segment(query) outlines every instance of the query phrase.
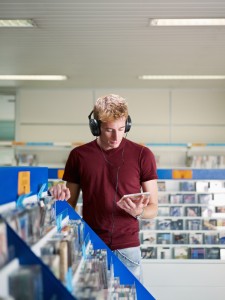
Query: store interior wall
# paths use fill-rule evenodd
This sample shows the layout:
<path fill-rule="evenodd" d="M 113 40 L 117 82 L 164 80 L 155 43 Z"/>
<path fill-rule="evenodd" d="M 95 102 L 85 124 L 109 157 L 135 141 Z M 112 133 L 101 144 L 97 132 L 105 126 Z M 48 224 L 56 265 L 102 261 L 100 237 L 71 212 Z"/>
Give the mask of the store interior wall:
<path fill-rule="evenodd" d="M 16 94 L 16 132 L 15 139 L 18 141 L 51 142 L 86 142 L 93 138 L 88 127 L 88 115 L 92 110 L 95 100 L 100 96 L 110 93 L 118 94 L 126 98 L 129 108 L 129 113 L 132 119 L 132 127 L 128 135 L 131 140 L 142 143 L 225 143 L 225 137 L 224 133 L 225 125 L 225 90 L 208 89 L 158 89 L 89 89 L 19 89 Z"/>

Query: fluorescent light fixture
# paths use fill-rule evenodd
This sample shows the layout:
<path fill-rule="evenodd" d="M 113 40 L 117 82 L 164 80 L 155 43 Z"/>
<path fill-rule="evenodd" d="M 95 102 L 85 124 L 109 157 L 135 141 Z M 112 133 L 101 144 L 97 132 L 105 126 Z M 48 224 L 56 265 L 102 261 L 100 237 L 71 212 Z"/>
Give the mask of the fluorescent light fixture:
<path fill-rule="evenodd" d="M 151 26 L 225 26 L 225 18 L 187 18 L 183 19 L 176 18 L 172 19 L 150 19 L 149 24 Z"/>
<path fill-rule="evenodd" d="M 0 27 L 10 28 L 11 27 L 34 27 L 35 25 L 34 21 L 31 19 L 0 19 Z"/>
<path fill-rule="evenodd" d="M 144 75 L 137 77 L 142 80 L 223 80 L 225 79 L 225 75 Z"/>
<path fill-rule="evenodd" d="M 67 76 L 63 75 L 0 75 L 0 80 L 34 80 L 52 81 L 54 81 L 67 80 Z"/>

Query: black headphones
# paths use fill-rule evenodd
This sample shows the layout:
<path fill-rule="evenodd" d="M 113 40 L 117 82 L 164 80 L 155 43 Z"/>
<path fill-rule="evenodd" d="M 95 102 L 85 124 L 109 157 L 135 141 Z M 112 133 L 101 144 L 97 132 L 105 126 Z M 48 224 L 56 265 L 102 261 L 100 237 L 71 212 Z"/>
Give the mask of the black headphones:
<path fill-rule="evenodd" d="M 89 125 L 91 132 L 94 136 L 100 136 L 101 133 L 100 126 L 101 121 L 97 120 L 93 118 L 91 118 L 91 116 L 93 112 L 92 110 L 91 112 L 88 116 L 89 121 Z M 124 131 L 125 133 L 129 132 L 132 124 L 131 118 L 128 114 L 128 116 L 125 123 L 125 131 Z"/>

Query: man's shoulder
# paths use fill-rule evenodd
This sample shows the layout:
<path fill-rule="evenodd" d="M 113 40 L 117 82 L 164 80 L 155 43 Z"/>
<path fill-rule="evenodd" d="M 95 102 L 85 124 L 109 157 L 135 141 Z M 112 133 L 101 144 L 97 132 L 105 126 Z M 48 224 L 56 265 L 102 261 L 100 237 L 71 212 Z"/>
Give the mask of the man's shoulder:
<path fill-rule="evenodd" d="M 92 150 L 94 146 L 95 148 L 96 142 L 94 139 L 93 141 L 92 141 L 85 143 L 79 145 L 74 147 L 75 148 L 71 151 L 79 152 L 82 152 L 92 148 Z"/>

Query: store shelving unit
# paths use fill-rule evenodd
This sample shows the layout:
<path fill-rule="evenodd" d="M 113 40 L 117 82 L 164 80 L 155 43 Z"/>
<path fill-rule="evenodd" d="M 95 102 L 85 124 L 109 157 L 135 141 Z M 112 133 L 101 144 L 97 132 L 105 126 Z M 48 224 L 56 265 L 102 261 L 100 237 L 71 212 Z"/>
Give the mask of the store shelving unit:
<path fill-rule="evenodd" d="M 207 143 L 208 144 L 185 143 L 146 143 L 145 145 L 151 149 L 155 155 L 157 162 L 158 168 L 181 168 L 185 167 L 196 168 L 225 168 L 225 144 Z M 0 144 L 0 165 L 29 165 L 31 159 L 32 165 L 46 166 L 52 168 L 63 168 L 67 159 L 69 152 L 75 147 L 82 143 L 76 142 L 26 142 L 2 141 Z"/>
<path fill-rule="evenodd" d="M 13 249 L 13 256 L 10 261 L 3 266 L 0 270 L 0 280 L 4 285 L 3 289 L 0 290 L 0 297 L 8 297 L 7 276 L 20 265 L 38 265 L 41 267 L 43 279 L 43 299 L 76 299 L 76 294 L 74 297 L 65 285 L 56 278 L 39 256 L 40 252 L 40 248 L 49 236 L 55 233 L 56 229 L 54 228 L 46 236 L 31 247 L 9 226 L 7 224 L 7 237 L 9 249 Z M 0 184 L 0 202 L 1 212 L 4 210 L 3 205 L 7 210 L 8 204 L 11 208 L 11 203 L 16 204 L 18 197 L 18 177 L 20 172 L 30 172 L 30 191 L 29 195 L 33 196 L 40 192 L 40 188 L 45 184 L 47 189 L 48 173 L 48 169 L 43 167 L 0 167 L 0 180 L 6 184 Z M 149 292 L 133 275 L 111 251 L 104 243 L 86 223 L 85 225 L 85 236 L 89 236 L 93 245 L 93 249 L 104 249 L 107 251 L 108 263 L 112 263 L 114 267 L 114 276 L 120 278 L 120 284 L 136 285 L 137 300 L 143 299 L 150 300 L 155 299 Z M 73 220 L 81 219 L 79 216 L 66 201 L 56 201 L 56 215 L 60 216 L 66 213 L 66 217 Z"/>

